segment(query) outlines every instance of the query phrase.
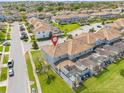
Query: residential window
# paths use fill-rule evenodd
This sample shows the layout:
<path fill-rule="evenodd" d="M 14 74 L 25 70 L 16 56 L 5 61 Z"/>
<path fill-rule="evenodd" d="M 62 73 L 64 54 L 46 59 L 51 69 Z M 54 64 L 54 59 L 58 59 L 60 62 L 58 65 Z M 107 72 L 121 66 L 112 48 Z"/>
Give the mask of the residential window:
<path fill-rule="evenodd" d="M 45 38 L 45 35 L 42 36 Z"/>

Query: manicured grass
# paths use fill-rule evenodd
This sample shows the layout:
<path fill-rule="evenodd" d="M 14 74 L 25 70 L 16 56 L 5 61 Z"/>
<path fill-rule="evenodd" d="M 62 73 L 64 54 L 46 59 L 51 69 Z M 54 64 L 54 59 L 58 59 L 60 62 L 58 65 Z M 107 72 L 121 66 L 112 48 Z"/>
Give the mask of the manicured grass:
<path fill-rule="evenodd" d="M 0 93 L 6 93 L 6 87 L 4 86 L 5 87 L 0 87 Z"/>
<path fill-rule="evenodd" d="M 50 69 L 48 72 L 48 74 L 54 76 L 54 80 L 49 83 L 47 81 L 46 75 L 44 74 L 39 75 L 39 78 L 40 82 L 43 92 L 43 93 L 123 93 L 124 89 L 123 86 L 124 88 L 124 77 L 120 74 L 121 72 L 124 68 L 124 58 L 123 58 L 120 60 L 116 62 L 118 63 L 112 64 L 111 65 L 107 67 L 107 69 L 102 71 L 98 76 L 94 77 L 92 77 L 87 80 L 82 84 L 84 85 L 80 87 L 74 92 L 73 92 L 65 82 L 55 73 Z M 42 55 L 40 51 L 36 51 L 38 52 L 32 52 L 32 54 L 36 67 L 37 65 L 37 63 L 41 61 L 39 60 L 41 56 Z"/>
<path fill-rule="evenodd" d="M 31 90 L 33 88 L 37 88 L 35 78 L 33 72 L 32 66 L 30 61 L 29 54 L 27 52 L 25 56 L 26 57 L 26 61 L 28 73 L 29 79 L 32 83 L 33 81 L 33 84 L 31 84 Z"/>
<path fill-rule="evenodd" d="M 48 80 L 47 77 L 48 76 L 44 73 L 43 73 L 39 75 L 38 75 L 40 83 L 40 84 L 42 88 L 43 93 L 74 93 L 76 92 L 72 92 L 74 91 L 67 85 L 65 81 L 60 78 L 55 72 L 52 71 L 54 70 L 49 69 L 48 73 L 50 77 L 51 75 L 53 79 L 52 80 Z M 32 52 L 33 60 L 34 58 L 35 66 L 37 67 L 39 62 L 42 62 L 40 61 L 41 59 L 41 55 L 42 57 L 41 51 L 34 51 L 36 52 Z"/>
<path fill-rule="evenodd" d="M 1 71 L 0 77 L 0 81 L 3 81 L 7 79 L 7 68 L 5 67 L 6 68 L 2 68 Z"/>
<path fill-rule="evenodd" d="M 60 25 L 52 22 L 53 25 L 60 29 L 60 30 L 65 32 L 66 33 L 70 32 L 80 27 L 80 25 L 76 23 L 72 24 Z"/>
<path fill-rule="evenodd" d="M 11 35 L 9 33 L 7 36 L 7 40 L 11 40 Z"/>
<path fill-rule="evenodd" d="M 0 52 L 2 52 L 3 48 L 3 46 L 0 46 Z"/>
<path fill-rule="evenodd" d="M 103 73 L 99 76 L 97 77 L 93 77 L 89 79 L 86 81 L 85 80 L 84 86 L 81 91 L 80 93 L 124 93 L 124 87 L 123 89 L 124 85 L 124 77 L 120 75 L 121 70 L 123 70 L 124 68 L 124 59 L 121 60 L 117 62 L 119 63 L 115 64 L 111 64 L 107 69 L 108 70 L 103 71 L 105 72 Z"/>
<path fill-rule="evenodd" d="M 5 52 L 9 52 L 10 46 L 5 46 Z"/>
<path fill-rule="evenodd" d="M 8 56 L 9 58 L 8 54 L 4 54 L 3 63 L 4 64 L 6 64 L 8 61 Z"/>

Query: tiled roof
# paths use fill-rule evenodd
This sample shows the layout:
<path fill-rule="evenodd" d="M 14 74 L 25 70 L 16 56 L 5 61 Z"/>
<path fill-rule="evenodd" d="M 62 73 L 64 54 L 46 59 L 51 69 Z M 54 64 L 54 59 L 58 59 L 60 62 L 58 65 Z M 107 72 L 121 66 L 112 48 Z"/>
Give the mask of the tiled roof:
<path fill-rule="evenodd" d="M 112 28 L 104 28 L 100 30 L 99 33 L 103 34 L 106 39 L 109 40 L 110 40 L 117 37 L 121 36 L 119 30 Z"/>
<path fill-rule="evenodd" d="M 57 57 L 62 55 L 67 54 L 71 55 L 79 53 L 82 51 L 84 51 L 92 47 L 93 46 L 83 43 L 81 38 L 78 39 L 73 39 L 66 41 L 63 43 L 61 43 L 55 46 L 51 45 L 43 46 L 42 49 L 50 55 L 54 57 Z"/>
<path fill-rule="evenodd" d="M 34 30 L 32 31 L 36 32 L 47 31 L 53 28 L 48 24 L 44 22 L 39 19 L 32 17 L 34 18 L 31 18 L 27 21 L 34 26 Z"/>
<path fill-rule="evenodd" d="M 81 52 L 91 48 L 93 47 L 92 44 L 96 42 L 98 40 L 103 40 L 105 39 L 110 40 L 117 37 L 121 36 L 119 31 L 113 28 L 104 28 L 99 31 L 95 33 L 88 33 L 82 34 L 82 37 L 81 34 L 78 38 L 78 36 L 73 39 L 65 41 L 64 43 L 59 44 L 56 46 L 51 45 L 45 46 L 42 47 L 42 49 L 48 53 L 50 55 L 54 57 L 56 57 L 66 54 L 72 55 L 77 54 Z"/>

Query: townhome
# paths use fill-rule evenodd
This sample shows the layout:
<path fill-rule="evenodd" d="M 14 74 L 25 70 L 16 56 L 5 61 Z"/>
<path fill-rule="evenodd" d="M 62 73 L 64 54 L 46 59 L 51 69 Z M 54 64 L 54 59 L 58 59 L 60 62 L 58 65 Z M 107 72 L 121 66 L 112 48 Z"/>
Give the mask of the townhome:
<path fill-rule="evenodd" d="M 108 12 L 99 12 L 95 13 L 92 13 L 91 16 L 93 16 L 94 18 L 98 17 L 96 18 L 103 18 L 107 19 L 105 18 L 115 17 L 116 15 L 112 13 Z"/>
<path fill-rule="evenodd" d="M 71 13 L 73 14 L 68 13 L 70 14 L 65 14 L 53 16 L 51 19 L 51 21 L 52 21 L 58 24 L 61 23 L 62 24 L 66 23 L 79 22 L 81 20 L 79 19 L 84 19 L 89 17 L 89 15 L 88 14 L 78 13 Z"/>
<path fill-rule="evenodd" d="M 82 65 L 86 67 L 90 70 L 90 74 L 89 72 L 90 76 L 92 75 L 94 75 L 98 74 L 99 70 L 99 68 L 98 64 L 94 62 L 87 57 L 85 58 L 81 58 L 75 63 L 79 66 Z"/>
<path fill-rule="evenodd" d="M 89 59 L 93 61 L 97 64 L 98 64 L 99 68 L 99 72 L 105 68 L 106 67 L 106 63 L 110 62 L 109 61 L 109 60 L 106 56 L 102 56 L 97 53 L 94 53 L 90 55 L 89 58 Z"/>
<path fill-rule="evenodd" d="M 54 64 L 59 61 L 67 58 L 71 60 L 72 60 L 79 57 L 87 54 L 92 52 L 93 51 L 93 47 L 90 45 L 83 43 L 81 38 L 76 38 L 78 39 L 74 39 L 68 40 L 63 43 L 61 43 L 56 46 L 51 45 L 43 46 L 42 48 L 45 58 L 47 61 L 52 63 L 53 64 Z M 50 51 L 52 52 L 49 52 Z"/>
<path fill-rule="evenodd" d="M 117 41 L 121 39 L 121 35 L 119 31 L 119 30 L 112 28 L 104 28 L 100 30 L 99 33 L 103 34 L 106 40 L 107 45 L 108 44 L 112 44 L 112 43 Z"/>
<path fill-rule="evenodd" d="M 89 76 L 96 75 L 102 70 L 112 63 L 116 60 L 124 55 L 124 40 L 121 35 L 119 30 L 115 28 L 111 27 L 106 27 L 94 33 L 83 33 L 83 34 L 73 38 L 74 39 L 69 39 L 62 43 L 55 45 L 57 46 L 50 45 L 42 46 L 42 50 L 43 52 L 44 58 L 55 70 L 64 80 L 68 82 L 68 84 L 72 87 L 78 86 L 82 80 L 84 80 L 88 78 Z M 122 24 L 121 22 L 120 24 Z M 116 24 L 117 26 L 117 23 Z"/>
<path fill-rule="evenodd" d="M 124 19 L 122 18 L 120 19 L 118 19 L 112 23 L 106 25 L 107 28 L 114 28 L 119 30 L 123 30 L 124 28 L 124 24 L 123 26 L 124 22 Z"/>
<path fill-rule="evenodd" d="M 68 83 L 72 88 L 78 86 L 79 86 L 82 81 L 80 76 L 81 76 L 83 72 L 75 65 L 75 63 L 69 60 L 64 60 L 64 61 L 60 63 L 56 66 L 58 70 L 57 71 L 62 78 L 67 82 L 68 82 Z M 83 69 L 85 69 L 84 67 Z"/>
<path fill-rule="evenodd" d="M 31 18 L 27 21 L 34 26 L 33 32 L 34 32 L 36 38 L 38 39 L 45 38 L 49 38 L 53 31 L 54 31 L 52 27 L 48 24 L 45 22 L 40 20 L 40 19 L 35 18 Z"/>

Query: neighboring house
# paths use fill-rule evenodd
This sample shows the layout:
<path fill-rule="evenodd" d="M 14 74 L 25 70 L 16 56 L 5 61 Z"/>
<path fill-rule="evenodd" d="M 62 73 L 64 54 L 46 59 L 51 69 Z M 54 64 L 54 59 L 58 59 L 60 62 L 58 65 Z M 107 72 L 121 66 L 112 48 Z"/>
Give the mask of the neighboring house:
<path fill-rule="evenodd" d="M 35 18 L 31 18 L 27 21 L 34 26 L 33 32 L 34 32 L 36 38 L 38 39 L 45 38 L 49 38 L 50 36 L 51 33 L 52 35 L 53 30 L 51 26 L 45 22 L 40 20 L 40 19 Z"/>
<path fill-rule="evenodd" d="M 98 13 L 92 13 L 91 16 L 95 18 L 105 18 L 103 19 L 115 17 L 117 16 L 117 14 L 108 12 L 98 12 L 100 13 L 96 12 Z"/>
<path fill-rule="evenodd" d="M 122 18 L 123 19 L 118 19 L 112 23 L 106 25 L 106 28 L 114 28 L 118 30 L 124 30 L 124 24 L 123 26 L 124 22 L 124 19 Z"/>
<path fill-rule="evenodd" d="M 53 16 L 51 19 L 51 21 L 53 21 L 55 23 L 60 24 L 69 23 L 78 22 L 82 19 L 88 18 L 90 16 L 87 14 L 80 13 L 82 14 L 78 13 L 71 13 L 73 14 L 68 13 L 70 14 L 65 14 Z"/>

